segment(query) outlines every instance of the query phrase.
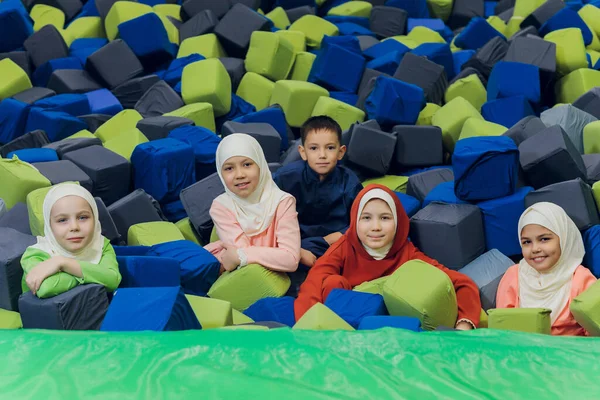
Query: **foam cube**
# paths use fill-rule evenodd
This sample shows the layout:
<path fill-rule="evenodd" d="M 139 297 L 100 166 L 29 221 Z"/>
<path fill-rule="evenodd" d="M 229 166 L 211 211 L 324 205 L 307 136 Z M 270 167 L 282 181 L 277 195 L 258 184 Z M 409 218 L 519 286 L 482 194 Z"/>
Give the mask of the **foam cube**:
<path fill-rule="evenodd" d="M 339 32 L 338 27 L 330 22 L 318 17 L 314 15 L 304 15 L 295 21 L 289 26 L 288 30 L 301 31 L 306 35 L 306 44 L 311 47 L 320 48 L 324 36 L 337 36 Z"/>
<path fill-rule="evenodd" d="M 457 317 L 457 305 L 456 294 L 450 278 L 442 271 L 420 260 L 413 260 L 405 263 L 393 273 L 385 283 L 383 296 L 390 315 L 419 318 L 424 329 L 432 330 L 440 326 L 454 327 Z"/>
<path fill-rule="evenodd" d="M 92 284 L 78 286 L 57 296 L 45 299 L 41 299 L 29 292 L 23 294 L 19 300 L 19 309 L 24 328 L 31 329 L 76 330 L 99 330 L 108 308 L 108 298 L 106 290 L 102 285 Z"/>
<path fill-rule="evenodd" d="M 294 312 L 294 303 L 295 299 L 292 297 L 287 296 L 283 297 L 270 297 L 260 299 L 245 310 L 243 314 L 255 321 L 271 321 L 280 323 L 290 327 L 293 327 L 296 322 Z"/>
<path fill-rule="evenodd" d="M 126 238 L 130 227 L 139 223 L 150 222 L 156 222 L 164 220 L 161 215 L 159 206 L 153 203 L 153 198 L 141 189 L 138 189 L 113 203 L 108 207 L 108 211 L 121 237 Z"/>
<path fill-rule="evenodd" d="M 31 231 L 29 225 L 27 205 L 21 202 L 14 205 L 11 209 L 6 211 L 0 218 L 0 228 L 8 228 L 14 231 L 22 233 L 27 235 L 31 235 Z M 21 283 L 16 283 L 15 287 L 19 288 L 17 295 L 21 292 Z M 20 266 L 20 255 L 17 266 Z"/>
<path fill-rule="evenodd" d="M 93 189 L 93 183 L 89 176 L 73 163 L 66 160 L 59 160 L 61 161 L 36 162 L 34 165 L 42 175 L 46 177 L 51 183 L 53 185 L 65 182 L 79 182 L 79 184 L 91 192 Z"/>
<path fill-rule="evenodd" d="M 9 98 L 0 102 L 0 143 L 8 143 L 22 136 L 24 133 L 29 112 L 29 107 L 27 104 L 20 101 Z"/>
<path fill-rule="evenodd" d="M 184 106 L 174 111 L 164 114 L 164 116 L 173 116 L 185 118 L 192 120 L 196 126 L 206 127 L 207 128 L 214 132 L 215 130 L 215 122 L 213 108 L 211 104 L 202 102 L 203 103 L 196 103 Z"/>
<path fill-rule="evenodd" d="M 5 310 L 14 311 L 18 311 L 18 300 L 21 293 L 21 281 L 23 273 L 20 262 L 22 256 L 28 247 L 36 243 L 37 239 L 29 234 L 22 233 L 14 229 L 5 227 L 0 227 L 0 281 L 3 283 L 0 286 L 0 307 Z M 3 216 L 1 225 L 4 226 L 8 221 L 10 211 Z M 25 217 L 27 213 L 25 210 Z"/>
<path fill-rule="evenodd" d="M 462 129 L 460 134 L 459 141 L 463 139 L 475 137 L 488 136 L 502 136 L 507 130 L 507 128 L 503 126 L 477 118 L 470 118 L 465 121 Z"/>
<path fill-rule="evenodd" d="M 539 202 L 550 202 L 558 205 L 564 209 L 580 230 L 584 230 L 600 223 L 600 219 L 591 188 L 584 180 L 577 178 L 577 179 L 556 183 L 531 192 L 525 197 L 525 208 Z"/>
<path fill-rule="evenodd" d="M 180 43 L 189 38 L 204 35 L 212 32 L 218 23 L 219 21 L 213 10 L 206 9 L 199 12 L 183 23 L 179 29 L 179 33 Z M 195 2 L 190 2 L 191 4 Z"/>
<path fill-rule="evenodd" d="M 141 256 L 118 256 L 117 259 L 122 279 L 119 288 L 125 288 L 148 287 L 180 287 L 180 268 L 179 263 L 175 259 L 163 257 Z"/>
<path fill-rule="evenodd" d="M 46 25 L 24 41 L 23 46 L 27 52 L 33 64 L 36 68 L 53 59 L 68 57 L 68 48 L 63 38 L 57 29 L 52 25 Z"/>
<path fill-rule="evenodd" d="M 25 131 L 43 130 L 50 141 L 56 141 L 61 140 L 88 127 L 83 121 L 64 112 L 45 110 L 37 107 L 33 107 L 28 116 L 27 123 L 25 127 Z"/>
<path fill-rule="evenodd" d="M 544 36 L 544 40 L 551 42 L 556 44 L 556 58 L 557 72 L 561 75 L 566 75 L 577 69 L 587 67 L 587 63 L 584 40 L 580 29 L 576 28 L 568 28 L 554 31 L 549 33 Z"/>
<path fill-rule="evenodd" d="M 435 113 L 432 118 L 432 124 L 441 128 L 444 146 L 447 151 L 452 152 L 459 137 L 466 120 L 472 117 L 478 118 L 482 118 L 476 108 L 470 103 L 462 97 L 457 97 L 446 104 Z"/>
<path fill-rule="evenodd" d="M 197 53 L 207 58 L 216 58 L 225 57 L 226 55 L 225 51 L 221 45 L 216 35 L 212 33 L 208 33 L 203 35 L 187 38 L 182 41 L 177 54 L 177 58 L 183 58 Z"/>
<path fill-rule="evenodd" d="M 499 37 L 505 39 L 503 34 L 490 25 L 484 18 L 476 17 L 469 21 L 467 25 L 456 37 L 455 42 L 458 47 L 462 49 L 467 49 L 476 50 L 482 47 L 490 40 L 495 37 Z"/>
<path fill-rule="evenodd" d="M 68 93 L 85 93 L 101 89 L 102 88 L 86 71 L 73 69 L 75 70 L 58 70 L 53 72 L 47 84 L 48 88 L 59 94 Z"/>
<path fill-rule="evenodd" d="M 285 114 L 287 123 L 293 127 L 299 127 L 309 118 L 316 103 L 321 96 L 330 96 L 328 91 L 312 83 L 306 82 L 283 80 L 276 83 L 269 103 L 270 105 L 279 104 L 282 108 Z"/>
<path fill-rule="evenodd" d="M 376 78 L 374 89 L 367 98 L 365 104 L 365 108 L 369 119 L 375 119 L 380 125 L 387 126 L 391 125 L 414 124 L 417 120 L 419 113 L 425 104 L 424 91 L 420 87 L 400 81 L 396 79 L 380 76 Z"/>
<path fill-rule="evenodd" d="M 49 143 L 48 138 L 44 131 L 38 130 L 34 130 L 36 131 L 29 132 L 15 139 L 14 139 L 2 146 L 0 146 L 0 156 L 6 157 L 10 152 L 22 149 L 35 148 L 39 148 Z"/>
<path fill-rule="evenodd" d="M 443 182 L 434 187 L 427 195 L 423 201 L 422 207 L 425 207 L 431 203 L 436 202 L 436 203 L 455 204 L 468 204 L 468 203 L 458 198 L 455 193 L 454 188 L 455 183 L 453 180 L 448 182 Z"/>
<path fill-rule="evenodd" d="M 499 37 L 495 37 L 489 41 L 482 47 L 466 62 L 461 67 L 462 70 L 471 67 L 478 71 L 486 80 L 489 76 L 494 65 L 505 57 L 509 48 L 508 43 L 503 39 Z"/>
<path fill-rule="evenodd" d="M 142 115 L 135 110 L 123 110 L 109 120 L 96 130 L 95 135 L 97 137 L 104 142 L 118 137 L 121 133 L 121 132 L 133 129 L 139 121 L 143 119 Z"/>
<path fill-rule="evenodd" d="M 217 173 L 215 173 L 186 188 L 182 191 L 180 196 L 181 200 L 193 226 L 205 243 L 209 243 L 211 231 L 213 228 L 213 223 L 210 217 L 209 212 L 212 202 L 215 198 L 224 192 L 224 188 Z"/>
<path fill-rule="evenodd" d="M 524 96 L 514 96 L 494 100 L 486 102 L 482 107 L 481 114 L 487 121 L 502 125 L 508 128 L 511 127 L 520 120 L 527 116 L 535 115 L 530 103 Z"/>
<path fill-rule="evenodd" d="M 56 95 L 56 93 L 49 89 L 41 87 L 33 87 L 23 91 L 16 94 L 12 96 L 12 99 L 25 103 L 30 105 L 40 100 Z"/>
<path fill-rule="evenodd" d="M 527 116 L 521 120 L 511 128 L 504 132 L 503 136 L 508 136 L 519 146 L 523 142 L 529 138 L 545 129 L 546 129 L 546 125 L 537 117 L 533 116 Z"/>
<path fill-rule="evenodd" d="M 492 309 L 488 310 L 489 319 L 488 324 L 488 329 L 498 329 L 544 334 L 550 334 L 551 330 L 550 309 L 536 308 L 507 308 L 505 309 Z"/>
<path fill-rule="evenodd" d="M 595 283 L 581 294 L 573 299 L 570 304 L 570 310 L 578 323 L 588 332 L 593 336 L 600 336 L 600 317 L 598 314 L 599 291 L 600 287 L 597 283 Z"/>
<path fill-rule="evenodd" d="M 129 47 L 123 40 L 117 39 L 104 46 L 92 54 L 88 57 L 85 66 L 88 71 L 109 89 L 115 89 L 120 85 L 142 74 L 144 70 L 140 61 Z M 114 60 L 119 60 L 119 68 L 114 68 Z M 123 4 L 128 2 L 117 2 Z M 125 108 L 127 106 L 122 102 Z"/>
<path fill-rule="evenodd" d="M 180 12 L 181 19 L 184 21 L 188 20 L 199 13 L 207 10 L 212 12 L 215 16 L 215 18 L 222 18 L 226 14 L 230 7 L 231 3 L 230 1 L 225 2 L 217 0 L 194 0 L 182 5 Z"/>
<path fill-rule="evenodd" d="M 3 199 L 7 209 L 10 210 L 16 203 L 25 201 L 27 194 L 36 189 L 50 186 L 50 181 L 42 175 L 34 167 L 16 158 L 14 159 L 0 159 L 0 179 L 3 183 L 0 189 L 0 198 Z"/>
<path fill-rule="evenodd" d="M 169 117 L 160 116 L 156 117 L 145 118 L 139 121 L 135 126 L 150 140 L 154 140 L 166 138 L 171 131 L 180 127 L 193 125 L 193 121 L 185 118 L 177 117 Z"/>
<path fill-rule="evenodd" d="M 152 7 L 148 5 L 140 3 L 126 1 L 124 2 L 116 2 L 109 9 L 104 21 L 107 38 L 112 41 L 116 39 L 119 33 L 119 25 L 126 22 L 147 14 L 153 13 Z"/>
<path fill-rule="evenodd" d="M 372 8 L 369 23 L 369 28 L 380 38 L 386 38 L 405 34 L 408 14 L 405 10 L 397 7 L 383 6 L 379 5 Z"/>
<path fill-rule="evenodd" d="M 216 172 L 215 163 L 216 148 L 220 142 L 220 138 L 206 128 L 191 126 L 185 126 L 173 130 L 168 137 L 186 143 L 192 147 L 194 154 L 195 162 L 196 180 L 201 180 L 213 173 Z"/>
<path fill-rule="evenodd" d="M 225 123 L 222 128 L 222 137 L 235 133 L 245 133 L 257 139 L 264 152 L 267 163 L 276 162 L 280 159 L 281 138 L 279 134 L 271 125 L 264 123 L 240 123 L 231 121 Z"/>
<path fill-rule="evenodd" d="M 571 105 L 563 105 L 545 111 L 541 114 L 540 118 L 546 126 L 550 126 L 557 125 L 561 126 L 579 153 L 584 153 L 583 138 L 583 131 L 585 126 L 592 122 L 596 121 L 597 118 Z"/>
<path fill-rule="evenodd" d="M 125 109 L 132 109 L 146 91 L 160 80 L 157 75 L 147 75 L 147 76 L 131 79 L 123 83 L 111 90 L 111 91 L 119 101 Z"/>
<path fill-rule="evenodd" d="M 221 116 L 228 113 L 231 107 L 231 80 L 224 66 L 219 60 L 213 59 L 199 61 L 191 64 L 184 68 L 182 79 L 182 97 L 186 104 L 205 102 L 212 104 L 215 116 Z"/>
<path fill-rule="evenodd" d="M 439 105 L 431 103 L 427 103 L 425 107 L 421 111 L 418 118 L 416 125 L 421 126 L 432 126 L 432 121 L 433 115 L 441 108 Z"/>
<path fill-rule="evenodd" d="M 154 13 L 148 13 L 118 24 L 119 37 L 128 45 L 146 68 L 151 69 L 157 67 L 173 58 L 172 49 L 168 34 L 159 16 Z"/>
<path fill-rule="evenodd" d="M 80 17 L 71 21 L 64 31 L 60 31 L 63 35 L 66 44 L 69 46 L 76 40 L 81 39 L 102 39 L 106 37 L 104 26 L 101 18 L 96 16 Z"/>
<path fill-rule="evenodd" d="M 270 99 L 272 96 L 273 91 L 275 87 L 275 83 L 260 75 L 252 72 L 247 72 L 243 77 L 235 94 L 256 107 L 259 111 L 269 106 Z"/>
<path fill-rule="evenodd" d="M 487 96 L 488 100 L 492 100 L 505 97 L 519 96 L 523 96 L 532 103 L 539 103 L 541 98 L 540 79 L 539 69 L 537 66 L 523 63 L 510 62 L 504 61 L 496 64 L 493 69 L 488 82 L 487 91 Z"/>
<path fill-rule="evenodd" d="M 451 14 L 448 20 L 448 26 L 453 29 L 457 29 L 466 25 L 465 29 L 469 28 L 469 21 L 476 20 L 484 16 L 484 0 L 455 0 L 453 5 Z M 484 29 L 476 25 L 474 31 L 483 37 L 486 33 Z"/>
<path fill-rule="evenodd" d="M 22 47 L 23 43 L 33 32 L 33 25 L 31 20 L 27 18 L 26 13 L 22 13 L 15 7 L 3 7 L 0 11 L 0 36 L 2 39 L 0 42 L 0 52 L 9 52 Z"/>
<path fill-rule="evenodd" d="M 520 164 L 524 171 L 528 181 L 534 188 L 541 188 L 551 184 L 578 178 L 586 179 L 587 174 L 586 169 L 580 154 L 575 147 L 562 128 L 558 125 L 554 125 L 538 133 L 522 142 L 519 146 L 520 158 Z"/>
<path fill-rule="evenodd" d="M 383 297 L 378 294 L 372 294 L 340 289 L 334 289 L 328 296 L 324 304 L 349 324 L 356 329 L 361 322 L 365 317 L 381 315 L 387 315 L 387 310 L 385 306 Z"/>
<path fill-rule="evenodd" d="M 369 316 L 362 319 L 358 327 L 358 330 L 374 330 L 382 328 L 390 328 L 403 329 L 416 332 L 421 332 L 421 321 L 417 318 L 411 317 L 389 316 Z"/>
<path fill-rule="evenodd" d="M 292 43 L 280 35 L 268 32 L 256 31 L 252 33 L 248 53 L 245 60 L 245 67 L 247 71 L 253 72 L 264 76 L 273 81 L 285 79 L 288 75 L 293 65 L 295 57 L 295 52 Z"/>
<path fill-rule="evenodd" d="M 324 44 L 313 63 L 308 80 L 312 82 L 331 89 L 336 89 L 341 91 L 356 92 L 366 63 L 362 56 L 343 47 L 331 44 Z"/>
<path fill-rule="evenodd" d="M 23 327 L 21 318 L 19 313 L 17 312 L 0 309 L 0 329 L 20 329 Z"/>
<path fill-rule="evenodd" d="M 148 142 L 148 139 L 136 128 L 124 132 L 118 137 L 110 139 L 103 143 L 104 147 L 121 156 L 127 160 L 130 161 L 132 153 L 138 145 Z"/>
<path fill-rule="evenodd" d="M 159 81 L 146 91 L 135 105 L 135 110 L 139 112 L 144 117 L 154 117 L 163 115 L 178 109 L 185 105 L 180 96 L 164 81 Z"/>
<path fill-rule="evenodd" d="M 357 166 L 377 176 L 385 175 L 389 170 L 392 160 L 394 149 L 396 145 L 396 136 L 380 130 L 370 128 L 366 126 L 357 125 L 353 129 L 348 148 L 348 161 Z"/>
<path fill-rule="evenodd" d="M 296 323 L 292 329 L 311 330 L 347 330 L 351 331 L 355 329 L 345 321 L 326 306 L 321 303 L 317 303 L 309 309 Z"/>
<path fill-rule="evenodd" d="M 326 115 L 336 120 L 343 130 L 349 129 L 351 125 L 357 122 L 363 122 L 366 114 L 361 110 L 340 101 L 327 97 L 323 96 L 318 99 L 312 112 L 312 116 L 322 115 Z"/>
<path fill-rule="evenodd" d="M 431 61 L 424 57 L 416 55 L 408 52 L 403 58 L 399 66 L 394 74 L 394 78 L 401 80 L 401 81 L 415 85 L 423 89 L 427 102 L 441 105 L 448 83 L 443 67 Z"/>
<path fill-rule="evenodd" d="M 411 218 L 411 239 L 420 250 L 449 268 L 457 270 L 463 267 L 485 252 L 485 245 L 482 215 L 478 207 L 470 204 L 452 204 L 430 203 Z"/>
<path fill-rule="evenodd" d="M 208 329 L 219 328 L 233 325 L 232 307 L 230 303 L 216 299 L 202 297 L 190 295 L 185 295 L 191 306 L 203 329 Z"/>
<path fill-rule="evenodd" d="M 94 186 L 93 195 L 101 198 L 106 205 L 110 205 L 127 194 L 129 190 L 130 178 L 130 166 L 128 161 L 121 156 L 111 151 L 100 146 L 91 146 L 69 152 L 63 155 L 63 159 L 71 161 L 87 174 L 92 179 Z"/>
<path fill-rule="evenodd" d="M 210 297 L 229 301 L 235 309 L 242 311 L 262 298 L 269 297 L 280 297 L 284 295 L 288 289 L 290 284 L 289 277 L 285 274 L 272 271 L 265 268 L 257 264 L 252 264 L 232 272 L 226 272 L 220 276 L 208 292 L 208 296 Z"/>
<path fill-rule="evenodd" d="M 395 161 L 396 165 L 402 168 L 413 167 L 421 167 L 442 164 L 443 160 L 442 137 L 442 133 L 440 127 L 426 126 L 415 126 L 399 125 L 392 128 L 397 137 L 397 142 L 395 156 Z"/>
<path fill-rule="evenodd" d="M 414 197 L 422 202 L 433 189 L 443 182 L 453 182 L 454 178 L 453 170 L 446 168 L 440 168 L 426 171 L 412 175 L 408 178 L 408 182 L 406 190 L 406 194 Z"/>
<path fill-rule="evenodd" d="M 176 287 L 155 287 L 145 288 L 123 288 L 116 291 L 101 327 L 101 331 L 175 331 L 202 328 L 188 300 L 182 290 Z"/>
<path fill-rule="evenodd" d="M 201 244 L 199 240 L 198 236 L 190 222 L 188 217 L 176 222 L 176 225 L 187 241 L 190 241 L 194 243 L 199 245 Z"/>
<path fill-rule="evenodd" d="M 185 239 L 181 233 L 173 223 L 162 221 L 157 221 L 155 222 L 148 222 L 136 224 L 130 227 L 127 234 L 127 241 L 129 245 L 138 246 L 151 246 L 157 244 L 171 242 Z"/>
<path fill-rule="evenodd" d="M 0 61 L 0 74 L 3 78 L 0 84 L 0 100 L 8 98 L 32 87 L 31 82 L 25 71 L 24 71 L 10 59 L 7 58 Z"/>
<path fill-rule="evenodd" d="M 592 115 L 597 118 L 600 117 L 600 89 L 593 87 L 582 94 L 576 99 L 572 103 L 573 106 Z"/>

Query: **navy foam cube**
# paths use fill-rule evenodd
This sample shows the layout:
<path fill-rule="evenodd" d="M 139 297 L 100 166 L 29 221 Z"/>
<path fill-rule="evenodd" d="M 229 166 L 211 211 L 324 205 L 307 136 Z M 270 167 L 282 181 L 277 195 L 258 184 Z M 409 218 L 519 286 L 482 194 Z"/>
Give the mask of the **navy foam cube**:
<path fill-rule="evenodd" d="M 75 117 L 82 115 L 90 114 L 90 104 L 85 94 L 60 94 L 51 97 L 36 101 L 32 106 L 50 111 L 55 111 L 64 112 Z"/>
<path fill-rule="evenodd" d="M 175 259 L 164 257 L 142 256 L 117 256 L 120 271 L 122 278 L 119 288 L 142 287 L 179 287 L 181 283 L 180 278 L 180 269 L 179 262 Z"/>
<path fill-rule="evenodd" d="M 405 53 L 394 51 L 374 59 L 370 61 L 366 64 L 366 68 L 372 69 L 389 75 L 393 75 L 396 71 Z"/>
<path fill-rule="evenodd" d="M 429 18 L 430 14 L 426 0 L 389 0 L 385 2 L 385 6 L 392 7 L 396 7 L 405 10 L 408 14 L 409 18 Z"/>
<path fill-rule="evenodd" d="M 181 285 L 187 294 L 202 296 L 206 296 L 210 288 L 218 278 L 220 270 L 220 264 L 219 260 L 201 246 L 193 242 L 185 240 L 164 243 L 152 246 L 147 254 L 151 256 L 166 257 L 176 259 L 180 264 Z"/>
<path fill-rule="evenodd" d="M 183 70 L 187 65 L 195 62 L 200 61 L 205 59 L 205 57 L 197 53 L 195 53 L 185 57 L 174 59 L 169 65 L 167 69 L 163 74 L 162 79 L 166 82 L 172 87 L 178 84 L 181 80 Z"/>
<path fill-rule="evenodd" d="M 387 327 L 408 330 L 416 332 L 422 332 L 420 319 L 419 318 L 399 316 L 368 316 L 362 320 L 358 327 L 359 330 L 373 330 Z"/>
<path fill-rule="evenodd" d="M 517 255 L 521 253 L 521 249 L 519 237 L 515 233 L 518 229 L 518 222 L 521 215 L 525 210 L 525 197 L 534 189 L 531 187 L 524 187 L 517 190 L 512 195 L 480 202 L 477 204 L 482 211 L 487 251 L 494 249 L 498 250 L 507 256 Z"/>
<path fill-rule="evenodd" d="M 28 18 L 26 10 L 23 14 L 13 5 L 14 1 L 12 2 L 5 1 L 0 4 L 0 52 L 9 52 L 22 47 L 24 42 L 29 36 L 33 34 L 33 26 L 32 21 Z"/>
<path fill-rule="evenodd" d="M 43 130 L 51 142 L 61 140 L 82 130 L 87 129 L 87 124 L 83 121 L 64 112 L 45 110 L 34 106 L 30 111 L 27 121 L 26 127 L 26 131 Z"/>
<path fill-rule="evenodd" d="M 131 160 L 134 171 L 134 187 L 143 189 L 159 202 L 170 202 L 178 199 L 181 190 L 195 183 L 195 165 L 194 152 L 191 146 L 184 142 L 169 138 L 139 144 L 132 153 Z"/>
<path fill-rule="evenodd" d="M 488 101 L 506 97 L 521 96 L 525 97 L 530 103 L 539 103 L 541 98 L 540 76 L 540 72 L 538 67 L 534 65 L 516 62 L 511 62 L 501 61 L 494 66 L 488 81 L 487 90 L 487 99 Z"/>
<path fill-rule="evenodd" d="M 415 85 L 409 84 L 396 79 L 384 76 L 380 76 L 376 78 L 374 89 L 367 98 L 365 103 L 368 119 L 375 119 L 381 126 L 398 125 L 412 125 L 416 123 L 419 114 L 425 104 L 425 97 L 423 89 Z"/>
<path fill-rule="evenodd" d="M 260 299 L 244 311 L 244 314 L 257 322 L 266 321 L 273 321 L 292 327 L 295 323 L 294 304 L 295 298 L 287 296 L 286 297 L 276 298 L 272 297 Z"/>
<path fill-rule="evenodd" d="M 285 151 L 289 146 L 288 127 L 283 110 L 278 106 L 273 106 L 238 117 L 233 120 L 234 122 L 245 123 L 268 123 L 278 132 L 281 138 L 281 150 Z"/>
<path fill-rule="evenodd" d="M 349 290 L 339 289 L 334 289 L 329 294 L 324 304 L 353 327 L 357 328 L 362 320 L 366 317 L 372 316 L 389 315 L 384 302 L 383 296 L 376 294 L 357 292 Z"/>
<path fill-rule="evenodd" d="M 369 59 L 375 59 L 386 55 L 393 52 L 398 52 L 403 54 L 409 52 L 410 48 L 396 40 L 385 40 L 374 45 L 370 47 L 363 52 L 363 55 Z"/>
<path fill-rule="evenodd" d="M 341 91 L 356 92 L 366 64 L 364 57 L 352 51 L 337 45 L 330 45 L 324 44 L 313 64 L 309 77 L 309 81 L 325 87 Z"/>
<path fill-rule="evenodd" d="M 577 12 L 569 8 L 565 7 L 556 13 L 539 28 L 539 35 L 542 37 L 551 32 L 558 30 L 570 28 L 575 28 L 580 29 L 586 46 L 590 45 L 592 43 L 593 37 L 589 27 Z"/>
<path fill-rule="evenodd" d="M 583 238 L 585 249 L 585 254 L 583 262 L 583 265 L 590 269 L 593 274 L 596 278 L 600 278 L 600 225 L 595 225 L 588 229 L 583 233 Z"/>
<path fill-rule="evenodd" d="M 444 67 L 448 79 L 453 79 L 454 75 L 454 59 L 449 45 L 445 43 L 424 43 L 411 51 L 413 54 L 425 57 L 431 61 Z"/>
<path fill-rule="evenodd" d="M 452 157 L 452 162 L 455 178 L 455 192 L 457 197 L 465 201 L 477 201 L 488 200 L 511 195 L 515 192 L 519 165 L 519 152 L 517 146 L 509 137 L 503 136 L 496 137 L 476 137 L 463 139 L 458 141 Z"/>
<path fill-rule="evenodd" d="M 439 184 L 430 191 L 427 195 L 423 201 L 422 208 L 433 202 L 449 204 L 467 204 L 468 202 L 462 200 L 457 197 L 454 189 L 455 183 L 453 180 L 448 182 L 444 182 Z"/>
<path fill-rule="evenodd" d="M 522 119 L 535 113 L 527 99 L 523 96 L 514 96 L 498 99 L 486 102 L 482 107 L 482 115 L 485 120 L 502 125 L 508 128 L 510 128 Z"/>
<path fill-rule="evenodd" d="M 152 287 L 148 288 L 124 288 L 116 290 L 101 327 L 101 331 L 176 331 L 202 328 L 196 316 L 183 291 L 176 287 Z"/>
<path fill-rule="evenodd" d="M 184 126 L 174 129 L 169 133 L 168 138 L 174 139 L 186 143 L 192 147 L 195 163 L 195 169 L 196 173 L 195 178 L 198 181 L 216 172 L 215 159 L 216 161 L 216 150 L 221 140 L 220 138 L 207 128 L 195 126 Z"/>
<path fill-rule="evenodd" d="M 148 13 L 134 19 L 119 24 L 118 28 L 120 37 L 131 49 L 140 60 L 146 69 L 152 69 L 174 58 L 173 47 L 172 47 L 166 30 L 161 20 L 157 14 L 153 13 Z"/>
<path fill-rule="evenodd" d="M 28 104 L 9 98 L 1 101 L 0 104 L 0 143 L 4 144 L 8 143 L 24 134 L 30 108 Z"/>
<path fill-rule="evenodd" d="M 461 50 L 453 53 L 454 73 L 456 80 L 458 76 L 455 76 L 460 74 L 462 69 L 462 65 L 472 58 L 475 54 L 475 50 Z"/>
<path fill-rule="evenodd" d="M 78 58 L 74 57 L 64 57 L 62 58 L 52 59 L 38 67 L 33 74 L 32 79 L 34 85 L 42 87 L 46 87 L 54 71 L 67 69 L 74 70 L 82 70 L 83 68 L 81 62 Z"/>
<path fill-rule="evenodd" d="M 455 42 L 456 46 L 462 49 L 472 50 L 476 50 L 484 46 L 487 42 L 495 37 L 499 37 L 506 40 L 505 36 L 493 27 L 482 17 L 474 17 L 468 24 L 456 37 Z"/>
<path fill-rule="evenodd" d="M 399 199 L 406 213 L 409 218 L 413 216 L 417 212 L 421 209 L 421 202 L 416 198 L 412 196 L 398 192 L 394 192 Z"/>

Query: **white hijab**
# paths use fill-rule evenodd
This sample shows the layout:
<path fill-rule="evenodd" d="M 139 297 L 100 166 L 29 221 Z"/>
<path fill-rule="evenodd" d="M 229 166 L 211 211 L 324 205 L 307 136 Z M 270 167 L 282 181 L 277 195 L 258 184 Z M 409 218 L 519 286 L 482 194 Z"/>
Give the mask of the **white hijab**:
<path fill-rule="evenodd" d="M 51 256 L 60 255 L 66 257 L 97 264 L 100 260 L 102 256 L 104 241 L 101 230 L 96 202 L 88 190 L 76 184 L 68 183 L 65 183 L 56 185 L 50 189 L 45 197 L 43 205 L 44 233 L 45 236 L 37 236 L 37 245 L 31 246 L 47 253 Z M 91 208 L 94 220 L 94 227 L 93 236 L 90 242 L 86 247 L 75 253 L 69 251 L 61 246 L 56 239 L 51 227 L 50 221 L 52 206 L 59 200 L 65 196 L 78 196 L 87 201 Z"/>
<path fill-rule="evenodd" d="M 526 225 L 535 224 L 542 226 L 556 234 L 560 240 L 561 255 L 556 265 L 547 271 L 540 273 L 530 266 L 526 260 L 522 259 L 519 264 L 519 289 L 520 307 L 527 308 L 547 308 L 552 310 L 551 319 L 553 324 L 569 301 L 573 274 L 578 266 L 581 265 L 585 252 L 582 236 L 576 225 L 561 207 L 552 203 L 542 202 L 530 206 L 521 216 L 518 226 L 520 239 L 522 230 Z"/>
<path fill-rule="evenodd" d="M 375 199 L 379 199 L 385 201 L 391 210 L 394 220 L 394 232 L 396 231 L 397 223 L 397 215 L 395 202 L 389 194 L 381 189 L 377 188 L 367 192 L 361 199 L 358 209 L 357 222 L 360 218 L 364 208 L 369 201 Z M 366 250 L 368 254 L 376 260 L 381 260 L 386 257 L 394 242 L 393 240 L 387 245 L 378 249 L 372 249 L 361 242 L 362 246 Z"/>
<path fill-rule="evenodd" d="M 279 189 L 273 180 L 261 146 L 256 139 L 249 135 L 237 133 L 226 136 L 220 143 L 216 152 L 216 163 L 217 171 L 225 189 L 225 193 L 219 196 L 215 200 L 223 205 L 235 214 L 237 221 L 247 236 L 255 236 L 265 231 L 270 226 L 280 202 L 285 198 L 291 195 Z M 222 165 L 230 158 L 237 156 L 246 157 L 253 160 L 259 168 L 260 172 L 259 182 L 254 192 L 244 199 L 236 195 L 228 189 L 222 175 Z"/>

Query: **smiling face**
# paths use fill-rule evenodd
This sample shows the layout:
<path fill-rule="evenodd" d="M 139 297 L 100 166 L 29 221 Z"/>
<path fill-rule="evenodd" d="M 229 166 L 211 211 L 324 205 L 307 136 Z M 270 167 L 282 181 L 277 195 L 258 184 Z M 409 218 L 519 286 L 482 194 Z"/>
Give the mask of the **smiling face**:
<path fill-rule="evenodd" d="M 534 224 L 529 224 L 522 229 L 521 238 L 522 254 L 528 264 L 539 272 L 544 272 L 549 270 L 559 261 L 561 254 L 560 239 L 555 233 L 540 225 Z"/>
<path fill-rule="evenodd" d="M 394 218 L 391 210 L 387 203 L 380 199 L 373 199 L 368 202 L 363 209 L 357 224 L 357 234 L 360 241 L 366 246 L 372 249 L 379 249 L 388 245 L 394 240 L 396 228 Z"/>
<path fill-rule="evenodd" d="M 258 186 L 260 178 L 260 169 L 256 163 L 250 158 L 241 156 L 237 156 L 227 159 L 223 164 L 221 173 L 227 187 L 233 193 L 241 198 L 246 198 L 252 194 Z"/>
<path fill-rule="evenodd" d="M 303 145 L 299 146 L 299 151 L 303 160 L 308 162 L 309 167 L 318 174 L 322 181 L 336 166 L 338 161 L 342 159 L 346 151 L 346 147 L 341 145 L 336 132 L 322 129 L 310 131 L 307 135 Z"/>
<path fill-rule="evenodd" d="M 78 196 L 71 195 L 63 197 L 52 206 L 50 218 L 50 227 L 59 245 L 69 252 L 76 252 L 86 247 L 92 240 L 95 226 L 95 222 L 92 210 L 90 206 L 86 200 Z"/>

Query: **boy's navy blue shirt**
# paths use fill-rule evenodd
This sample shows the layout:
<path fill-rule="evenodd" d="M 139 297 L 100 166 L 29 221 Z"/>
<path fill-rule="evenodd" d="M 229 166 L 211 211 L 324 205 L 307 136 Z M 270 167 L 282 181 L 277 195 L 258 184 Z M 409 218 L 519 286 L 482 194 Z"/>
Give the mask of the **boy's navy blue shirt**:
<path fill-rule="evenodd" d="M 350 211 L 354 200 L 363 187 L 358 178 L 352 171 L 338 164 L 330 174 L 321 182 L 317 173 L 311 169 L 306 161 L 300 160 L 281 167 L 272 177 L 280 189 L 296 197 L 296 205 L 302 239 L 313 237 L 324 237 L 335 232 L 344 233 L 350 224 Z"/>

